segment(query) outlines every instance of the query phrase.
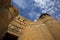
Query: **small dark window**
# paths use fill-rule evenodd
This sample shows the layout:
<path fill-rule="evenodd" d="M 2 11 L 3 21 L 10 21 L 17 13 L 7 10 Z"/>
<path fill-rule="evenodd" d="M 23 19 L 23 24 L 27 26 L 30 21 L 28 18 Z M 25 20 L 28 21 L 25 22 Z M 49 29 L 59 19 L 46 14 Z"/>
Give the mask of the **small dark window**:
<path fill-rule="evenodd" d="M 18 36 L 12 35 L 14 34 L 6 33 L 2 40 L 18 40 Z"/>
<path fill-rule="evenodd" d="M 20 18 L 21 17 L 18 17 L 18 21 Z"/>

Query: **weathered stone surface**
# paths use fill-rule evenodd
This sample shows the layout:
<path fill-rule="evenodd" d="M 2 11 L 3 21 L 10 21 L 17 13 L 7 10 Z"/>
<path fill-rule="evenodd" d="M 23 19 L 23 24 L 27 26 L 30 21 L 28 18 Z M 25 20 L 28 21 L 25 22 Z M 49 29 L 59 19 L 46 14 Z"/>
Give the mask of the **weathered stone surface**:
<path fill-rule="evenodd" d="M 51 16 L 47 15 L 42 17 L 42 18 L 35 22 L 31 22 L 31 21 L 29 21 L 23 18 L 22 16 L 19 15 L 18 16 L 14 18 L 14 20 L 10 23 L 17 26 L 18 27 L 22 28 L 22 31 L 19 32 L 19 33 L 17 33 L 18 34 L 18 40 L 60 40 L 60 32 L 59 31 L 60 31 L 60 22 L 58 22 L 57 20 L 53 19 Z M 13 35 L 15 35 L 16 33 L 13 32 Z M 9 27 L 12 27 L 12 26 L 9 26 Z M 8 31 L 11 30 L 9 29 Z M 21 35 L 20 33 L 22 33 Z M 12 32 L 12 31 L 9 31 Z M 26 24 L 26 25 L 25 25 Z M 21 30 L 21 29 L 20 29 Z M 12 34 L 12 33 L 11 33 Z"/>
<path fill-rule="evenodd" d="M 27 26 L 24 31 L 23 36 L 22 34 L 19 40 L 54 40 L 53 36 L 51 34 L 44 24 L 40 23 L 41 24 L 35 24 Z"/>
<path fill-rule="evenodd" d="M 8 12 L 8 10 L 4 8 L 0 8 L 0 40 L 1 40 L 1 39 L 5 34 L 7 32 L 8 26 L 11 21 L 13 18 L 14 17 L 19 13 L 14 13 L 13 11 L 14 16 L 12 18 L 11 14 L 13 13 L 10 13 L 10 9 Z"/>
<path fill-rule="evenodd" d="M 60 21 L 58 21 L 52 18 L 51 16 L 45 15 L 44 18 L 40 19 L 40 21 L 42 21 L 46 26 L 49 30 L 51 34 L 54 38 L 54 40 L 60 40 Z"/>
<path fill-rule="evenodd" d="M 0 7 L 2 7 L 6 8 L 10 6 L 11 4 L 11 0 L 0 0 Z"/>
<path fill-rule="evenodd" d="M 1 8 L 0 11 L 0 38 L 1 38 L 3 37 L 7 30 L 9 22 L 10 22 L 9 15 L 8 17 L 9 13 L 7 10 Z M 1 40 L 1 39 L 0 39 L 0 40 Z"/>

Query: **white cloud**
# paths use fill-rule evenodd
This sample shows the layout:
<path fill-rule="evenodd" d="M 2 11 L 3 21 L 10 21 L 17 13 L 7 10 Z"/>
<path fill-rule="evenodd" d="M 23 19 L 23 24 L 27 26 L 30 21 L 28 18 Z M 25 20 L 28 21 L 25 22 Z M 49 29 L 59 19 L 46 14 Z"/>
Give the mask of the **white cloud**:
<path fill-rule="evenodd" d="M 44 12 L 51 10 L 52 8 L 54 8 L 54 2 L 51 1 L 49 0 L 35 0 L 36 3 L 34 5 L 41 8 L 44 8 Z M 51 7 L 50 7 L 51 6 Z M 50 8 L 49 7 L 50 7 Z"/>
<path fill-rule="evenodd" d="M 59 16 L 55 16 L 57 17 L 55 18 L 59 20 L 60 18 Z"/>
<path fill-rule="evenodd" d="M 34 18 L 38 19 L 40 15 L 39 13 L 36 13 L 33 11 L 29 13 L 30 18 Z"/>
<path fill-rule="evenodd" d="M 35 4 L 34 5 L 38 7 L 44 8 L 46 5 L 46 1 L 42 0 L 34 0 L 35 2 Z"/>
<path fill-rule="evenodd" d="M 33 18 L 36 13 L 33 11 L 32 10 L 29 14 L 30 18 Z"/>
<path fill-rule="evenodd" d="M 56 13 L 55 10 L 52 10 L 48 13 L 52 15 Z"/>
<path fill-rule="evenodd" d="M 24 9 L 26 6 L 27 5 L 24 0 L 11 0 L 20 7 Z"/>
<path fill-rule="evenodd" d="M 59 8 L 60 10 L 60 4 L 56 6 Z"/>
<path fill-rule="evenodd" d="M 47 13 L 47 10 L 42 10 L 42 13 Z"/>
<path fill-rule="evenodd" d="M 56 7 L 53 9 L 56 11 L 58 11 L 58 8 Z"/>
<path fill-rule="evenodd" d="M 33 17 L 33 13 L 29 13 L 30 18 L 32 18 Z"/>
<path fill-rule="evenodd" d="M 60 13 L 58 16 L 60 17 Z"/>

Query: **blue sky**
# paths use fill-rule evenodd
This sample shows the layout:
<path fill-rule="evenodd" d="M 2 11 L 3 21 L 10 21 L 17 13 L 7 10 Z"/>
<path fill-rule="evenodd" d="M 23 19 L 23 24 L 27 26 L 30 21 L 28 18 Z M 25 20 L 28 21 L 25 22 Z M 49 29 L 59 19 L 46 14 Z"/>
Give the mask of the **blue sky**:
<path fill-rule="evenodd" d="M 13 6 L 17 8 L 19 10 L 19 14 L 28 19 L 32 21 L 33 21 L 39 18 L 39 16 L 43 13 L 48 13 L 49 14 L 54 18 L 58 20 L 60 20 L 60 0 L 12 0 L 11 2 Z"/>

